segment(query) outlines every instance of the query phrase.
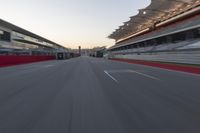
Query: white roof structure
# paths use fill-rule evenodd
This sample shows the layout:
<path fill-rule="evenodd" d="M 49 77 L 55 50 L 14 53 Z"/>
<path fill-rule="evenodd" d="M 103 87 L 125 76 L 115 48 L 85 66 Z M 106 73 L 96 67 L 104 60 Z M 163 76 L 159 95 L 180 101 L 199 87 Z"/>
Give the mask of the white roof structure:
<path fill-rule="evenodd" d="M 129 18 L 131 19 L 127 22 L 125 22 L 123 26 L 121 26 L 110 35 L 109 38 L 117 40 L 122 40 L 120 39 L 126 38 L 130 36 L 148 28 L 152 28 L 157 24 L 164 21 L 169 19 L 197 6 L 200 5 L 200 0 L 151 0 L 151 4 L 147 7 L 143 9 L 140 9 L 138 14 Z"/>

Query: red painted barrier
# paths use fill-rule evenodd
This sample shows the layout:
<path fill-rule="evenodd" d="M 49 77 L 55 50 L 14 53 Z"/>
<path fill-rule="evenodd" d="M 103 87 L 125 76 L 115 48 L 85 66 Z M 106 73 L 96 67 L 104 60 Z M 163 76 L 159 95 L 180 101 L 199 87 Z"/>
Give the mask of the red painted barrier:
<path fill-rule="evenodd" d="M 1 56 L 0 57 L 0 67 L 2 67 L 16 65 L 29 63 L 36 62 L 51 60 L 53 60 L 57 58 L 54 56 L 23 56 L 19 55 L 21 56 L 14 55 L 10 55 L 6 56 L 8 55 L 4 56 L 5 55 Z"/>
<path fill-rule="evenodd" d="M 192 73 L 196 74 L 200 74 L 200 67 L 187 66 L 183 65 L 176 64 L 164 63 L 155 62 L 149 61 L 136 60 L 124 59 L 113 59 L 111 60 L 125 62 L 135 64 L 147 65 L 148 66 L 157 67 L 166 69 L 179 71 Z"/>

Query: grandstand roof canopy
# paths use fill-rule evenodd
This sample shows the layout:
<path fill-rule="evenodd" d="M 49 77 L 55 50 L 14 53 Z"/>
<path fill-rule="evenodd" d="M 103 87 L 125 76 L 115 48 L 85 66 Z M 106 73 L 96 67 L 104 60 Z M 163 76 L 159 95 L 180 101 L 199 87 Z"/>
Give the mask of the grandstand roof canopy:
<path fill-rule="evenodd" d="M 4 27 L 19 33 L 32 37 L 36 39 L 38 39 L 45 42 L 50 43 L 59 47 L 64 48 L 65 48 L 65 47 L 58 44 L 47 39 L 35 34 L 24 29 L 10 23 L 5 21 L 5 20 L 0 19 L 0 25 Z"/>
<path fill-rule="evenodd" d="M 112 33 L 109 37 L 109 38 L 117 40 L 130 36 L 135 33 L 139 32 L 145 29 L 153 27 L 158 23 L 166 20 L 184 12 L 189 9 L 190 9 L 200 4 L 200 0 L 151 0 L 151 4 L 145 8 L 144 9 L 140 9 L 138 14 L 134 16 L 130 17 L 130 19 L 128 22 L 124 22 L 124 25 L 121 26 Z"/>

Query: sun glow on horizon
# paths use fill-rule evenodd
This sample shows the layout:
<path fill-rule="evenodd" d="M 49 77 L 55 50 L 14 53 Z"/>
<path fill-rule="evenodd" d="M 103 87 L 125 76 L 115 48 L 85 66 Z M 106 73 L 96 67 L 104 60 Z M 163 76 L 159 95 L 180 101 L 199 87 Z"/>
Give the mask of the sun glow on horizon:
<path fill-rule="evenodd" d="M 134 1 L 136 0 L 118 0 L 120 1 L 112 0 L 101 0 L 97 1 L 91 0 L 59 0 L 55 1 L 47 0 L 40 1 L 42 0 L 14 0 L 0 1 L 2 3 L 0 6 L 0 18 L 1 18 L 16 25 L 48 39 L 67 47 L 76 48 L 81 45 L 84 48 L 90 48 L 98 46 L 110 46 L 114 45 L 115 41 L 107 38 L 108 35 L 115 29 L 124 22 L 127 21 L 130 16 L 137 14 L 137 10 L 146 6 L 151 2 L 148 0 Z"/>

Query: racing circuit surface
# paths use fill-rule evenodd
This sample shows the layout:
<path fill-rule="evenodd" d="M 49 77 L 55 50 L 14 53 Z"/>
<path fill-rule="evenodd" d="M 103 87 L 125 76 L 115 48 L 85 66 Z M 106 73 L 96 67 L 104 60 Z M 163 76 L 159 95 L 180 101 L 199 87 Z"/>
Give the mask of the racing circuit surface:
<path fill-rule="evenodd" d="M 140 65 L 117 62 L 108 60 L 85 57 L 78 58 L 62 61 L 50 61 L 16 66 L 4 68 L 0 68 L 0 132 L 3 133 L 135 133 L 194 133 L 200 133 L 200 128 L 199 124 L 200 122 L 200 76 L 193 74 L 168 70 Z"/>

